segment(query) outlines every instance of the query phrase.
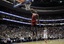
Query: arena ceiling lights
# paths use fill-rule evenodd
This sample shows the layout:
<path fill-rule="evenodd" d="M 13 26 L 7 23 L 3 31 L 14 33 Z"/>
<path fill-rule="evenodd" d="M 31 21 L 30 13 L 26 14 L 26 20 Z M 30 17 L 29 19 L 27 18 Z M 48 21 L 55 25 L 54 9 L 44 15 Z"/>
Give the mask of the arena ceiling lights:
<path fill-rule="evenodd" d="M 57 8 L 60 8 L 59 6 L 58 7 L 51 7 L 51 10 L 50 10 L 50 7 L 49 10 L 47 8 L 49 7 L 46 8 L 46 7 L 36 7 L 36 6 L 31 6 L 31 8 L 33 8 L 37 10 L 37 12 L 60 12 L 60 11 L 64 11 L 64 9 L 62 9 L 63 8 L 63 6 L 61 7 L 61 9 L 57 9 Z M 9 3 L 13 5 L 13 0 L 3 0 L 5 2 Z M 57 0 L 61 2 L 61 0 Z M 55 10 L 53 10 L 55 8 Z M 43 9 L 45 9 L 44 11 Z M 41 9 L 41 8 L 43 8 Z M 12 1 L 12 2 L 11 1 Z M 23 9 L 23 8 L 22 8 Z M 39 8 L 39 9 L 38 9 Z M 46 10 L 47 9 L 47 10 Z M 57 9 L 57 10 L 56 10 Z"/>
<path fill-rule="evenodd" d="M 31 20 L 31 18 L 27 18 L 20 16 L 12 14 L 6 12 L 0 11 L 0 13 L 12 16 L 19 18 L 26 20 Z M 38 20 L 40 21 L 44 22 L 42 21 L 48 22 L 59 21 L 63 21 L 64 19 L 55 19 L 49 20 L 45 20 L 41 19 L 43 20 Z"/>
<path fill-rule="evenodd" d="M 27 18 L 20 16 L 12 14 L 6 12 L 0 11 L 0 13 L 4 14 L 15 17 L 27 20 L 32 20 L 29 18 Z"/>
<path fill-rule="evenodd" d="M 8 18 L 3 18 L 3 20 L 14 22 L 18 23 L 25 24 L 31 25 L 31 23 L 23 22 L 15 20 L 7 19 Z M 44 26 L 49 25 L 47 26 L 51 25 L 53 26 L 54 25 L 64 25 L 64 23 L 55 23 L 51 24 L 36 24 L 40 26 L 43 25 Z"/>
<path fill-rule="evenodd" d="M 13 3 L 7 0 L 2 0 L 8 3 L 13 4 Z"/>
<path fill-rule="evenodd" d="M 2 19 L 4 20 L 14 22 L 24 24 L 30 24 L 32 23 L 28 23 L 15 20 L 4 18 Z"/>

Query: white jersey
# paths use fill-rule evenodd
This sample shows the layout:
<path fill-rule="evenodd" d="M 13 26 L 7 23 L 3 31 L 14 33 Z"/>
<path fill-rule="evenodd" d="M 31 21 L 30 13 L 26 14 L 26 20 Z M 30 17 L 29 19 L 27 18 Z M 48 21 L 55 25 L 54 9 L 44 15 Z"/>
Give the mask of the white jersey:
<path fill-rule="evenodd" d="M 47 29 L 45 29 L 44 32 L 44 37 L 43 35 L 44 38 L 48 38 L 47 33 Z"/>

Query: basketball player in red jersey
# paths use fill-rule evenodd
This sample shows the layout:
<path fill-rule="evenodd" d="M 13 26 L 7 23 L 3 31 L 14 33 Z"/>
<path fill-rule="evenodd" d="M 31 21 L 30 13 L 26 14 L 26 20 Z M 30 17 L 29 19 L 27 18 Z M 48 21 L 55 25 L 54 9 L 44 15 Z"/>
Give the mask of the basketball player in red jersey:
<path fill-rule="evenodd" d="M 36 19 L 37 19 L 38 14 L 36 13 L 32 13 L 32 22 L 31 20 L 32 26 L 35 26 L 37 23 Z"/>
<path fill-rule="evenodd" d="M 37 23 L 38 14 L 36 12 L 32 11 L 32 15 L 31 26 L 32 28 L 31 29 L 33 32 L 33 36 L 37 36 L 37 31 L 36 27 Z"/>

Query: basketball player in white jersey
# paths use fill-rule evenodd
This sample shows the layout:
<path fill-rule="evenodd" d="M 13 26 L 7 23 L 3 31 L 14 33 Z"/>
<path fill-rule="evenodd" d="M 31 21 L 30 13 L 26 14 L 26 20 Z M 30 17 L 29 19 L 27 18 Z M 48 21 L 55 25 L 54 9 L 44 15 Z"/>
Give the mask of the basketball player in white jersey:
<path fill-rule="evenodd" d="M 48 34 L 47 28 L 45 27 L 44 26 L 44 31 L 43 35 L 45 43 L 47 44 Z"/>

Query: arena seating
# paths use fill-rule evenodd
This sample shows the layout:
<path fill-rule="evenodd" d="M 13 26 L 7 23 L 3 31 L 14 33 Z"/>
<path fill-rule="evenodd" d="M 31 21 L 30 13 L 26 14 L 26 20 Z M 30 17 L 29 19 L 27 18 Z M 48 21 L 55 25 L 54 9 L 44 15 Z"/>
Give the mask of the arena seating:
<path fill-rule="evenodd" d="M 31 30 L 31 27 L 29 27 L 25 25 L 16 27 L 12 25 L 10 26 L 11 25 L 0 24 L 0 38 L 1 38 L 5 39 L 5 37 L 7 41 L 9 37 L 10 39 L 10 41 L 13 42 L 23 42 L 35 40 L 34 41 L 37 39 L 38 40 L 43 40 L 44 39 L 43 36 L 43 32 L 44 28 L 42 27 L 36 27 L 37 31 L 37 36 L 35 36 L 35 38 L 34 38 L 32 30 L 34 29 Z M 47 27 L 48 31 L 48 39 L 60 39 L 58 38 L 63 39 L 64 37 L 64 26 L 60 26 L 58 27 L 54 26 L 52 27 Z M 38 38 L 36 38 L 36 37 L 37 37 Z"/>

